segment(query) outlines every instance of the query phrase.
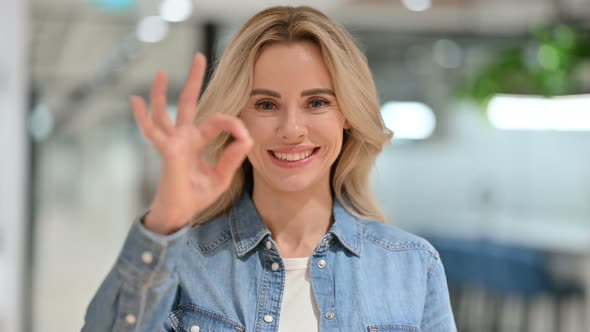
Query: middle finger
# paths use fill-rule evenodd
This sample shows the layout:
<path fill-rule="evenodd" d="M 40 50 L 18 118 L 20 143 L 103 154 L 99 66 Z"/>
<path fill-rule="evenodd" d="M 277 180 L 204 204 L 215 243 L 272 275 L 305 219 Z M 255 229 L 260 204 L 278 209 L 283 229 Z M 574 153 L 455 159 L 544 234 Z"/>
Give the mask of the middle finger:
<path fill-rule="evenodd" d="M 179 99 L 179 109 L 177 119 L 177 125 L 183 125 L 192 123 L 196 114 L 197 101 L 201 91 L 203 78 L 206 65 L 206 59 L 203 54 L 199 53 L 194 58 L 187 81 Z"/>
<path fill-rule="evenodd" d="M 152 118 L 155 124 L 168 134 L 172 133 L 174 126 L 167 112 L 166 90 L 167 84 L 167 78 L 163 71 L 158 71 L 152 85 L 151 94 L 151 102 Z"/>

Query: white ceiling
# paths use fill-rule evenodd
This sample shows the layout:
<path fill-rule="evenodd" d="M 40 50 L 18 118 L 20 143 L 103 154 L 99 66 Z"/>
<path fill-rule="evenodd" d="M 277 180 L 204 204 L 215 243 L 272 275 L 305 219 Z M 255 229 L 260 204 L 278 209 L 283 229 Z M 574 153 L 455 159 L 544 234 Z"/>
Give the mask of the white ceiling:
<path fill-rule="evenodd" d="M 321 1 L 225 0 L 194 0 L 193 16 L 187 21 L 172 25 L 169 34 L 162 42 L 151 44 L 137 42 L 134 36 L 136 23 L 140 17 L 157 14 L 159 0 L 137 0 L 137 7 L 126 13 L 111 13 L 98 10 L 90 0 L 32 0 L 31 72 L 32 81 L 43 101 L 56 116 L 69 117 L 72 112 L 83 112 L 94 115 L 83 117 L 71 130 L 83 132 L 86 127 L 90 128 L 102 117 L 108 118 L 128 110 L 127 97 L 133 93 L 145 93 L 156 70 L 163 69 L 169 74 L 171 90 L 177 90 L 182 84 L 192 55 L 202 47 L 202 25 L 208 21 L 237 25 L 262 8 L 279 4 L 310 4 L 323 10 L 329 15 L 347 25 L 388 29 L 398 32 L 437 32 L 483 34 L 516 34 L 524 32 L 534 23 L 553 21 L 558 14 L 556 3 L 564 14 L 590 23 L 590 0 L 433 0 L 433 8 L 424 12 L 411 12 L 401 5 L 399 0 L 325 0 Z M 121 58 L 119 54 L 127 54 L 124 47 L 135 49 L 131 58 Z M 110 79 L 100 84 L 101 77 L 108 72 Z M 71 98 L 76 92 L 80 99 Z"/>

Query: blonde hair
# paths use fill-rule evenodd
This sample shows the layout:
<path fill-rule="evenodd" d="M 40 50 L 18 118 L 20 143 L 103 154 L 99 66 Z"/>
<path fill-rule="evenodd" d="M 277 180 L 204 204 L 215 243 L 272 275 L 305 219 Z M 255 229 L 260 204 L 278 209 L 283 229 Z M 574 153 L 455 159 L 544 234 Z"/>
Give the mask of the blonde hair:
<path fill-rule="evenodd" d="M 370 186 L 370 174 L 377 156 L 381 151 L 384 144 L 390 140 L 392 133 L 384 126 L 380 113 L 380 106 L 374 82 L 365 57 L 346 30 L 319 11 L 306 6 L 296 7 L 278 6 L 263 10 L 248 20 L 226 48 L 200 101 L 195 121 L 197 125 L 207 117 L 216 112 L 237 116 L 249 97 L 252 86 L 253 68 L 264 46 L 271 43 L 309 41 L 318 46 L 332 78 L 336 95 L 340 108 L 351 127 L 344 132 L 342 151 L 331 169 L 331 186 L 336 197 L 348 212 L 360 218 L 384 222 L 384 216 L 377 204 Z M 240 196 L 251 166 L 247 160 L 234 176 L 229 188 L 207 209 L 193 216 L 192 223 L 198 223 L 206 221 L 230 210 Z M 229 134 L 223 134 L 207 147 L 206 157 L 211 161 L 216 161 L 221 152 L 232 139 Z"/>

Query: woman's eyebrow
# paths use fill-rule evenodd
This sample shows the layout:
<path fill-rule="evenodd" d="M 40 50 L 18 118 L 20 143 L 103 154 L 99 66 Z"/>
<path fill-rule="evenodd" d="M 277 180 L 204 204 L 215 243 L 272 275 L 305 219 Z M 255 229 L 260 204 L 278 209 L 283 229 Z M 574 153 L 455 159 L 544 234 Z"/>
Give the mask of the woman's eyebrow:
<path fill-rule="evenodd" d="M 334 96 L 335 96 L 335 94 L 331 89 L 323 88 L 318 88 L 316 89 L 312 89 L 303 91 L 301 94 L 301 96 L 306 96 L 318 94 L 328 94 Z"/>
<path fill-rule="evenodd" d="M 255 89 L 251 92 L 250 96 L 259 95 L 266 95 L 278 98 L 281 98 L 281 95 L 277 92 L 271 90 L 265 89 Z"/>
<path fill-rule="evenodd" d="M 328 94 L 334 96 L 335 96 L 335 92 L 330 89 L 324 88 L 315 88 L 317 89 L 312 89 L 303 91 L 300 96 L 306 96 L 318 94 Z M 278 98 L 281 98 L 281 96 L 278 92 L 266 89 L 255 89 L 251 92 L 250 96 L 259 95 L 266 95 Z"/>

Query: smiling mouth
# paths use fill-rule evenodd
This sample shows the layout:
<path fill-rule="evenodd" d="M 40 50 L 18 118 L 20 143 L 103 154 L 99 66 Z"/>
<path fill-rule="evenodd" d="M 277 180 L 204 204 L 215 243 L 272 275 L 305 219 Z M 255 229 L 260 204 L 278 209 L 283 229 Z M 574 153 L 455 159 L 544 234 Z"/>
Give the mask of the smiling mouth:
<path fill-rule="evenodd" d="M 271 156 L 276 159 L 282 161 L 290 162 L 294 162 L 304 160 L 309 158 L 314 155 L 318 152 L 320 148 L 318 147 L 317 147 L 312 149 L 305 151 L 294 153 L 281 153 L 275 152 L 271 150 L 268 151 Z"/>

